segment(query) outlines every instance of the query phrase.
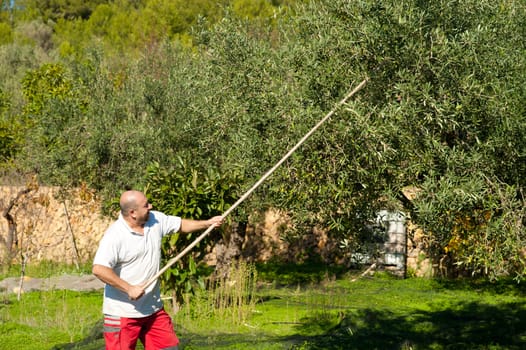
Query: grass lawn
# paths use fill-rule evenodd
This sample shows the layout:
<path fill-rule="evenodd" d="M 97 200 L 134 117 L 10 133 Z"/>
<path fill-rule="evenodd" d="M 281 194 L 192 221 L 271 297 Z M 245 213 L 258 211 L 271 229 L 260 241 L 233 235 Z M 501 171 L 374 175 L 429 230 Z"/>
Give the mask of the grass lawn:
<path fill-rule="evenodd" d="M 168 301 L 166 310 L 173 315 L 176 330 L 181 340 L 180 350 L 200 349 L 447 349 L 526 349 L 526 287 L 511 281 L 492 283 L 481 281 L 445 281 L 425 279 L 399 279 L 383 274 L 363 278 L 351 283 L 351 274 L 338 274 L 336 278 L 325 278 L 318 281 L 288 281 L 285 285 L 278 282 L 259 283 L 253 301 L 244 308 L 223 308 L 221 313 L 216 313 L 208 298 L 197 298 L 174 315 Z M 83 293 L 58 291 L 23 293 L 21 301 L 16 301 L 16 295 L 5 294 L 0 305 L 0 349 L 104 349 L 104 344 L 101 335 L 101 292 Z"/>
<path fill-rule="evenodd" d="M 460 281 L 439 281 L 424 279 L 395 279 L 384 275 L 352 282 L 347 278 L 321 284 L 292 288 L 279 288 L 267 287 L 260 290 L 263 301 L 257 304 L 252 317 L 243 325 L 235 329 L 208 328 L 203 323 L 200 328 L 190 324 L 187 329 L 184 323 L 179 326 L 179 334 L 186 349 L 409 349 L 526 349 L 526 309 L 524 289 L 513 282 L 503 282 L 495 284 Z"/>

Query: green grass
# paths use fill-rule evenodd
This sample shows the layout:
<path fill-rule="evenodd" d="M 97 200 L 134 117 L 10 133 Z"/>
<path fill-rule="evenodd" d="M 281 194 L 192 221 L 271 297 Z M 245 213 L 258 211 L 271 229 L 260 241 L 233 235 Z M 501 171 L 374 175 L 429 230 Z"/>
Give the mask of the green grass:
<path fill-rule="evenodd" d="M 490 284 L 461 281 L 449 282 L 421 279 L 410 279 L 402 280 L 382 276 L 371 278 L 365 278 L 352 283 L 348 278 L 320 284 L 275 289 L 271 286 L 259 290 L 262 302 L 258 303 L 250 320 L 245 324 L 227 331 L 211 329 L 180 326 L 180 335 L 187 346 L 183 349 L 239 349 L 243 348 L 262 349 L 521 349 L 526 348 L 526 310 L 524 289 L 513 282 Z"/>
<path fill-rule="evenodd" d="M 4 294 L 0 307 L 0 349 L 19 349 L 23 350 L 38 349 L 49 349 L 56 345 L 70 343 L 79 342 L 84 338 L 88 338 L 93 331 L 95 325 L 101 321 L 102 292 L 79 292 L 59 290 L 46 292 L 32 292 L 23 294 L 18 302 L 15 294 L 10 295 Z"/>
<path fill-rule="evenodd" d="M 91 262 L 82 264 L 80 264 L 78 268 L 74 265 L 69 265 L 48 261 L 43 261 L 36 264 L 27 265 L 24 271 L 24 275 L 34 278 L 45 278 L 62 274 L 91 274 L 92 265 Z M 22 269 L 20 264 L 13 264 L 8 266 L 2 266 L 0 273 L 0 280 L 9 277 L 20 277 L 21 275 Z"/>
<path fill-rule="evenodd" d="M 465 280 L 447 281 L 424 279 L 397 279 L 381 273 L 352 282 L 349 274 L 326 272 L 318 274 L 319 278 L 307 278 L 303 269 L 295 281 L 292 267 L 285 268 L 287 285 L 280 278 L 279 269 L 262 277 L 258 266 L 258 285 L 251 298 L 243 298 L 239 295 L 252 288 L 248 284 L 230 283 L 230 287 L 237 290 L 225 289 L 201 294 L 182 307 L 177 314 L 173 314 L 170 301 L 166 303 L 167 311 L 172 313 L 176 330 L 181 340 L 181 350 L 200 349 L 393 349 L 526 349 L 526 287 L 511 281 L 490 282 Z M 19 303 L 14 295 L 4 295 L 4 301 L 0 306 L 0 349 L 74 349 L 89 350 L 102 348 L 100 315 L 102 296 L 100 292 L 86 293 L 54 291 L 23 294 Z"/>

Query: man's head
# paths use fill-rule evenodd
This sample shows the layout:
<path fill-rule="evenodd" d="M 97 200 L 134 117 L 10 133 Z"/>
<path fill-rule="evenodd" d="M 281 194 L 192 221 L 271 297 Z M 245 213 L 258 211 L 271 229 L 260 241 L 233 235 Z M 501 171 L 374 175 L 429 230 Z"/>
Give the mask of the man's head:
<path fill-rule="evenodd" d="M 149 212 L 152 208 L 146 197 L 142 192 L 134 190 L 130 190 L 125 192 L 121 195 L 120 202 L 120 207 L 122 215 L 125 219 L 139 225 L 144 225 L 147 221 L 149 216 Z"/>

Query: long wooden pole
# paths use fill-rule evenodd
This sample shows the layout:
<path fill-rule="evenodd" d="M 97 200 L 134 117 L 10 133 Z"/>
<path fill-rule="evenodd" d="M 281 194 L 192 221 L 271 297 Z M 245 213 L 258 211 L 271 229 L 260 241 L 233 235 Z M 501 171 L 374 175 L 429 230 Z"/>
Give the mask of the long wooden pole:
<path fill-rule="evenodd" d="M 332 110 L 328 113 L 293 147 L 269 170 L 240 198 L 222 214 L 223 219 L 227 216 L 249 196 L 253 192 L 284 162 L 329 118 L 336 112 L 338 108 L 365 86 L 368 80 L 367 78 L 366 78 L 340 101 Z M 146 288 L 156 281 L 160 276 L 198 244 L 202 240 L 213 230 L 214 226 L 211 226 L 198 237 L 188 246 L 175 257 L 168 261 L 164 267 L 158 271 L 158 273 L 145 283 L 144 288 Z"/>

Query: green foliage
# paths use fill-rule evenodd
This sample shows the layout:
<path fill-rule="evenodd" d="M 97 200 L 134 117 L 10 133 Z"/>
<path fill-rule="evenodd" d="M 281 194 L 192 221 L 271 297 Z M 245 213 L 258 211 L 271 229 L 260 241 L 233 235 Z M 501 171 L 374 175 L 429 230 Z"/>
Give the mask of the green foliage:
<path fill-rule="evenodd" d="M 207 18 L 209 22 L 213 23 L 220 19 L 223 11 L 222 7 L 226 5 L 227 1 L 223 0 L 218 1 L 200 0 L 189 2 L 182 0 L 169 1 L 163 0 L 148 0 L 143 11 L 143 17 L 148 20 L 148 17 L 157 21 L 160 26 L 156 27 L 152 25 L 149 26 L 149 32 L 161 29 L 158 33 L 161 37 L 163 34 L 168 36 L 168 38 L 172 38 L 177 34 L 190 33 L 192 27 L 197 24 L 199 17 Z"/>
<path fill-rule="evenodd" d="M 37 68 L 40 64 L 41 57 L 38 57 L 33 47 L 26 45 L 21 45 L 17 43 L 5 45 L 0 46 L 0 86 L 8 98 L 12 113 L 8 113 L 11 115 L 17 114 L 22 110 L 23 106 L 26 102 L 22 92 L 22 87 L 20 83 L 24 77 L 27 70 Z"/>
<path fill-rule="evenodd" d="M 9 107 L 9 102 L 6 94 L 0 87 L 0 161 L 4 162 L 12 157 L 16 152 L 16 138 L 13 131 L 13 126 L 10 120 L 5 117 L 6 111 Z"/>
<path fill-rule="evenodd" d="M 271 2 L 266 0 L 258 0 L 254 1 L 246 0 L 233 0 L 231 5 L 233 11 L 235 15 L 241 18 L 245 18 L 250 20 L 254 20 L 256 18 L 268 18 L 273 15 L 274 9 Z"/>
<path fill-rule="evenodd" d="M 485 1 L 326 1 L 305 2 L 291 11 L 276 11 L 270 20 L 267 15 L 276 7 L 287 6 L 292 2 L 220 2 L 228 9 L 203 0 L 182 6 L 183 2 L 155 0 L 132 2 L 90 2 L 89 18 L 59 16 L 51 34 L 44 3 L 27 2 L 26 18 L 39 20 L 16 27 L 15 44 L 0 46 L 1 57 L 2 91 L 9 92 L 12 103 L 5 120 L 29 118 L 32 122 L 20 160 L 27 169 L 39 171 L 45 183 L 86 183 L 109 194 L 128 186 L 144 184 L 144 169 L 154 162 L 167 169 L 180 156 L 197 169 L 209 167 L 226 174 L 237 168 L 244 178 L 240 188 L 248 188 L 293 146 L 351 88 L 368 76 L 368 86 L 344 106 L 243 205 L 247 212 L 262 212 L 270 206 L 286 210 L 295 221 L 283 236 L 290 242 L 300 240 L 316 226 L 329 229 L 330 241 L 348 240 L 353 250 L 364 246 L 365 226 L 379 208 L 405 210 L 414 222 L 425 228 L 427 242 L 435 260 L 446 257 L 465 272 L 497 277 L 511 273 L 522 279 L 525 265 L 518 252 L 524 245 L 524 184 L 526 135 L 525 108 L 525 8 L 519 0 Z M 37 57 L 25 60 L 19 39 L 50 54 L 56 46 L 64 59 L 28 72 L 23 84 L 28 101 L 23 110 L 15 81 L 18 58 L 24 67 L 34 68 Z M 407 187 L 421 190 L 411 203 L 402 194 Z"/>
<path fill-rule="evenodd" d="M 493 183 L 487 176 L 480 174 L 473 174 L 469 177 L 455 178 L 451 176 L 435 184 L 427 182 L 422 194 L 418 199 L 416 216 L 425 226 L 434 228 L 430 240 L 430 248 L 438 250 L 438 254 L 444 253 L 453 259 L 459 270 L 472 274 L 483 275 L 488 275 L 494 278 L 505 275 L 510 271 L 515 271 L 519 279 L 524 273 L 524 261 L 520 250 L 523 245 L 523 236 L 516 234 L 521 231 L 525 216 L 523 201 L 517 197 L 518 190 L 512 186 L 501 183 Z M 443 215 L 436 215 L 437 211 Z"/>
<path fill-rule="evenodd" d="M 59 64 L 45 64 L 36 70 L 28 71 L 22 82 L 25 97 L 28 101 L 25 111 L 30 118 L 32 117 L 37 118 L 41 115 L 46 102 L 51 99 L 58 98 L 58 99 L 67 97 L 70 93 L 72 88 L 71 84 L 66 75 L 65 68 Z"/>
<path fill-rule="evenodd" d="M 230 205 L 234 202 L 238 194 L 240 179 L 238 175 L 234 172 L 221 175 L 211 167 L 207 169 L 205 174 L 189 166 L 189 162 L 179 158 L 173 171 L 161 168 L 156 162 L 147 169 L 146 184 L 146 193 L 151 196 L 152 204 L 166 212 L 183 217 L 197 219 L 203 219 L 218 215 L 227 210 Z"/>
<path fill-rule="evenodd" d="M 20 118 L 26 125 L 26 140 L 23 146 L 22 155 L 25 165 L 40 174 L 43 180 L 54 184 L 73 185 L 86 178 L 86 170 L 82 165 L 84 161 L 81 157 L 83 141 L 81 137 L 83 124 L 78 122 L 83 120 L 85 105 L 81 97 L 80 87 L 63 65 L 59 64 L 44 64 L 40 68 L 28 71 L 22 82 L 25 96 L 27 100 L 23 114 Z"/>
<path fill-rule="evenodd" d="M 342 234 L 346 228 L 351 230 L 349 235 L 360 245 L 357 227 L 363 226 L 363 218 L 370 217 L 376 207 L 393 206 L 406 185 L 422 187 L 422 195 L 404 210 L 410 211 L 412 219 L 427 228 L 433 253 L 438 260 L 451 238 L 454 219 L 464 215 L 475 217 L 482 207 L 493 212 L 487 233 L 493 252 L 501 258 L 491 259 L 482 251 L 486 245 L 480 244 L 476 253 L 471 250 L 452 256 L 452 262 L 469 266 L 471 270 L 496 277 L 505 270 L 523 274 L 524 263 L 517 257 L 524 240 L 522 225 L 498 224 L 506 215 L 521 223 L 524 217 L 522 210 L 524 198 L 519 189 L 524 185 L 516 169 L 523 172 L 524 142 L 524 108 L 520 102 L 524 98 L 524 89 L 517 87 L 524 81 L 524 42 L 519 42 L 517 35 L 524 20 L 515 20 L 524 7 L 497 6 L 490 2 L 469 2 L 460 4 L 454 1 L 422 5 L 420 2 L 368 2 L 368 3 L 323 2 L 312 6 L 308 15 L 297 17 L 297 40 L 304 43 L 300 48 L 309 48 L 295 62 L 295 71 L 304 69 L 307 88 L 304 94 L 328 109 L 332 98 L 342 94 L 345 78 L 351 74 L 345 70 L 362 71 L 371 78 L 365 92 L 341 112 L 331 135 L 317 143 L 309 153 L 309 161 L 294 170 L 295 178 L 305 180 L 304 195 L 296 203 L 297 193 L 283 185 L 279 190 L 288 205 L 314 203 L 308 212 L 331 217 L 331 227 Z M 506 214 L 490 208 L 502 208 L 506 203 Z M 512 140 L 504 141 L 503 135 L 513 135 Z M 501 148 L 510 150 L 505 155 L 496 150 Z M 352 225 L 356 217 L 362 224 Z M 495 42 L 503 42 L 495 51 Z M 502 52 L 507 52 L 506 59 L 501 59 Z M 316 204 L 320 204 L 321 210 L 315 211 Z M 503 164 L 513 164 L 516 170 Z"/>
<path fill-rule="evenodd" d="M 241 18 L 248 18 L 254 21 L 261 19 L 270 19 L 277 7 L 291 6 L 294 1 L 284 4 L 265 1 L 251 2 L 223 0 L 219 1 L 203 0 L 189 2 L 182 0 L 149 0 L 136 2 L 122 1 L 118 2 L 96 1 L 83 5 L 83 9 L 78 9 L 79 5 L 73 3 L 61 4 L 51 8 L 51 12 L 57 14 L 44 14 L 50 11 L 46 6 L 36 6 L 44 19 L 51 17 L 57 22 L 54 28 L 56 35 L 56 41 L 63 55 L 80 54 L 94 39 L 102 42 L 108 55 L 116 59 L 120 55 L 137 57 L 145 46 L 156 45 L 167 40 L 181 42 L 191 47 L 194 39 L 192 34 L 200 19 L 206 19 L 206 23 L 212 26 L 222 18 L 225 11 L 231 10 Z"/>
<path fill-rule="evenodd" d="M 510 215 L 521 222 L 524 215 L 519 208 L 525 199 L 517 191 L 523 184 L 519 177 L 509 175 L 515 171 L 502 166 L 502 162 L 522 167 L 524 127 L 517 124 L 523 117 L 522 108 L 518 103 L 524 92 L 510 87 L 525 78 L 518 68 L 523 62 L 524 45 L 519 45 L 512 39 L 500 48 L 516 61 L 503 60 L 494 51 L 494 42 L 505 41 L 496 37 L 497 33 L 514 36 L 513 11 L 486 3 L 456 5 L 450 1 L 439 8 L 414 9 L 404 21 L 399 19 L 390 26 L 400 32 L 403 24 L 411 23 L 411 16 L 424 27 L 413 35 L 385 34 L 381 37 L 401 38 L 396 45 L 383 47 L 384 52 L 377 52 L 374 57 L 382 57 L 386 49 L 394 50 L 390 57 L 398 57 L 397 61 L 388 61 L 381 75 L 392 68 L 398 79 L 391 94 L 400 98 L 400 107 L 397 114 L 409 123 L 396 119 L 399 131 L 408 142 L 396 148 L 400 151 L 406 150 L 411 160 L 401 163 L 406 170 L 399 175 L 406 181 L 419 174 L 411 183 L 422 186 L 423 193 L 415 202 L 414 220 L 429 230 L 435 256 L 441 256 L 454 234 L 454 222 L 465 215 L 477 221 L 478 210 L 487 210 L 492 213 L 481 249 L 475 253 L 470 249 L 452 255 L 452 260 L 458 264 L 470 266 L 471 271 L 497 276 L 503 274 L 502 263 L 519 274 L 523 273 L 522 267 L 516 270 L 518 250 L 524 240 L 520 226 L 516 226 L 512 235 L 510 230 L 499 228 L 503 213 L 497 208 L 508 207 L 504 216 Z M 514 148 L 505 155 L 495 150 L 498 143 L 505 149 Z M 497 261 L 487 258 L 491 255 L 514 257 Z M 479 231 L 470 232 L 473 241 L 481 241 Z M 501 135 L 515 135 L 511 145 Z M 486 244 L 495 247 L 486 250 Z"/>
<path fill-rule="evenodd" d="M 51 21 L 55 22 L 61 19 L 76 19 L 78 18 L 85 19 L 89 18 L 93 10 L 97 5 L 109 2 L 108 0 L 50 0 L 46 1 L 32 0 L 16 0 L 16 6 L 24 11 L 24 17 L 33 19 L 40 18 L 45 22 Z"/>
<path fill-rule="evenodd" d="M 30 46 L 20 45 L 13 43 L 0 46 L 0 142 L 1 146 L 0 157 L 0 167 L 9 166 L 17 166 L 15 160 L 23 146 L 26 136 L 26 132 L 29 126 L 20 115 L 26 102 L 22 94 L 22 88 L 20 85 L 20 81 L 23 77 L 27 69 L 33 68 L 37 62 L 33 49 Z"/>
<path fill-rule="evenodd" d="M 161 168 L 157 162 L 147 168 L 146 185 L 145 192 L 154 208 L 167 214 L 179 216 L 183 218 L 202 220 L 221 214 L 236 200 L 240 179 L 236 173 L 221 175 L 209 167 L 206 173 L 190 167 L 187 161 L 179 159 L 174 168 L 170 169 Z M 208 242 L 215 240 L 209 236 L 198 244 L 192 253 L 184 257 L 169 269 L 162 277 L 163 287 L 168 290 L 174 290 L 178 301 L 183 301 L 183 294 L 190 293 L 198 286 L 204 287 L 204 277 L 207 272 L 203 266 L 199 267 L 195 259 L 203 257 L 208 247 Z M 187 247 L 201 232 L 191 234 L 175 233 L 166 237 L 162 243 L 163 264 Z"/>
<path fill-rule="evenodd" d="M 16 43 L 32 46 L 36 53 L 44 56 L 48 55 L 53 49 L 53 28 L 48 24 L 44 23 L 39 19 L 28 22 L 23 22 L 17 26 L 14 33 Z"/>
<path fill-rule="evenodd" d="M 22 128 L 14 121 L 7 119 L 0 115 L 0 163 L 7 163 L 13 160 L 18 151 L 22 143 L 20 131 Z"/>
<path fill-rule="evenodd" d="M 10 104 L 10 102 L 8 98 L 8 95 L 2 90 L 4 89 L 0 89 L 0 113 L 2 113 L 3 114 L 8 108 Z"/>
<path fill-rule="evenodd" d="M 8 23 L 0 22 L 0 45 L 2 45 L 10 43 L 13 41 L 13 35 L 11 26 Z"/>

